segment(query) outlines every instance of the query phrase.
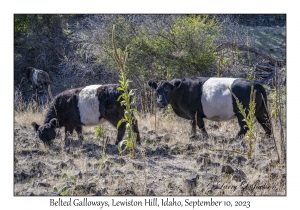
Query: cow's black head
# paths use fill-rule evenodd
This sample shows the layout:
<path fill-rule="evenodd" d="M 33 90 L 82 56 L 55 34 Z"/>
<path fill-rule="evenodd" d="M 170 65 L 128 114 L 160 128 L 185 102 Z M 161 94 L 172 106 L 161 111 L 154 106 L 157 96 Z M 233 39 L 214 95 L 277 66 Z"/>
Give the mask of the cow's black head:
<path fill-rule="evenodd" d="M 168 82 L 164 80 L 160 81 L 157 85 L 157 83 L 153 81 L 149 81 L 148 83 L 149 87 L 156 90 L 157 92 L 157 106 L 161 108 L 162 108 L 168 105 L 172 99 L 174 94 L 174 91 L 176 91 L 176 89 L 180 87 L 181 83 L 181 80 L 177 79 L 176 79 L 169 82 Z"/>
<path fill-rule="evenodd" d="M 33 122 L 30 124 L 33 126 L 34 130 L 37 134 L 40 140 L 42 140 L 44 144 L 49 144 L 51 140 L 55 139 L 56 135 L 56 133 L 55 129 L 57 125 L 57 120 L 56 118 L 52 118 L 49 123 L 45 123 L 44 125 L 38 125 L 37 123 Z"/>

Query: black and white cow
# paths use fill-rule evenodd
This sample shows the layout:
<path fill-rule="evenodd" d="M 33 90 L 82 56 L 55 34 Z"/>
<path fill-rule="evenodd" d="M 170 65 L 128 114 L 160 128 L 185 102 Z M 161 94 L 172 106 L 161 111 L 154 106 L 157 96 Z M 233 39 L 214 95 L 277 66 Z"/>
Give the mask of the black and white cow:
<path fill-rule="evenodd" d="M 248 129 L 245 125 L 242 114 L 239 111 L 235 100 L 228 88 L 228 86 L 237 97 L 244 107 L 248 110 L 250 100 L 251 86 L 253 85 L 256 92 L 256 96 L 255 100 L 256 104 L 256 111 L 255 116 L 265 131 L 265 132 L 269 137 L 271 134 L 271 130 L 269 124 L 269 117 L 264 102 L 267 103 L 267 98 L 265 89 L 260 84 L 239 78 L 208 78 L 201 77 L 194 79 L 175 79 L 169 82 L 162 80 L 158 84 L 152 81 L 147 82 L 149 86 L 157 91 L 157 105 L 162 108 L 170 104 L 177 115 L 183 118 L 191 120 L 192 128 L 191 135 L 194 136 L 196 132 L 196 121 L 199 128 L 206 137 L 207 133 L 204 124 L 203 118 L 214 121 L 226 121 L 236 117 L 240 126 L 240 130 L 238 133 L 238 137 L 245 135 Z M 195 117 L 197 112 L 197 120 Z"/>
<path fill-rule="evenodd" d="M 27 79 L 30 79 L 31 82 L 34 87 L 37 88 L 41 86 L 44 88 L 42 89 L 48 88 L 48 87 L 50 84 L 50 79 L 49 75 L 45 71 L 37 69 L 33 67 L 28 67 L 26 70 Z"/>
<path fill-rule="evenodd" d="M 82 126 L 95 125 L 99 125 L 101 118 L 109 121 L 112 125 L 116 127 L 119 120 L 123 118 L 124 114 L 124 107 L 121 106 L 119 101 L 117 101 L 118 97 L 122 94 L 121 91 L 117 90 L 118 84 L 108 84 L 104 85 L 92 85 L 84 87 L 67 90 L 57 95 L 47 113 L 43 125 L 39 125 L 35 122 L 32 123 L 35 132 L 37 132 L 38 136 L 44 143 L 48 144 L 55 138 L 56 134 L 55 128 L 65 126 L 65 139 L 69 133 L 72 134 L 74 129 L 78 134 L 79 138 L 83 140 L 82 131 Z M 118 129 L 116 144 L 118 144 L 122 139 L 125 133 L 125 122 Z M 137 121 L 135 118 L 133 128 L 135 133 L 137 133 L 137 137 L 136 141 L 140 144 L 140 139 Z"/>

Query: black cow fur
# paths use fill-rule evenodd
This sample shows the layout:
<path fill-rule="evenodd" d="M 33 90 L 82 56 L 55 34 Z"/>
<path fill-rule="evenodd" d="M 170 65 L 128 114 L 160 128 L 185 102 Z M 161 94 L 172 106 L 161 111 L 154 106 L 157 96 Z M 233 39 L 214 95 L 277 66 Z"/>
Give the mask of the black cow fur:
<path fill-rule="evenodd" d="M 169 82 L 163 80 L 158 83 L 151 81 L 147 82 L 149 86 L 157 91 L 157 106 L 164 107 L 170 104 L 176 114 L 180 117 L 190 120 L 192 125 L 191 135 L 194 136 L 196 132 L 196 121 L 199 128 L 202 132 L 204 136 L 207 136 L 207 132 L 205 128 L 203 119 L 206 118 L 203 109 L 201 100 L 202 92 L 202 87 L 209 78 L 200 77 L 192 79 L 187 78 L 181 79 L 175 79 Z M 266 92 L 262 85 L 242 79 L 236 79 L 230 87 L 233 93 L 234 93 L 247 111 L 249 108 L 251 86 L 253 85 L 256 92 L 256 96 L 255 100 L 256 104 L 256 111 L 255 115 L 258 121 L 262 126 L 265 131 L 267 136 L 271 136 L 271 130 L 269 124 L 269 117 L 263 99 L 263 97 L 267 106 L 267 97 Z M 241 137 L 245 135 L 248 129 L 245 125 L 242 114 L 239 111 L 234 97 L 232 95 L 232 102 L 233 111 L 238 120 L 240 127 L 237 137 Z"/>
<path fill-rule="evenodd" d="M 41 126 L 34 122 L 32 124 L 39 137 L 44 143 L 49 142 L 55 138 L 55 128 L 65 127 L 65 139 L 68 135 L 68 131 L 71 135 L 75 129 L 78 135 L 81 140 L 83 139 L 82 132 L 82 128 L 83 124 L 81 121 L 78 105 L 78 99 L 80 91 L 85 87 L 81 87 L 64 91 L 56 96 L 46 115 L 44 122 Z M 114 126 L 116 127 L 119 120 L 123 118 L 124 114 L 124 107 L 120 106 L 120 101 L 117 101 L 118 97 L 122 94 L 118 89 L 117 91 L 118 84 L 108 84 L 100 86 L 97 90 L 96 95 L 99 101 L 99 111 L 101 114 L 99 120 L 103 118 L 108 121 Z M 125 133 L 125 122 L 119 126 L 118 131 L 117 138 L 115 143 L 118 144 L 122 139 Z M 140 138 L 137 121 L 135 118 L 133 128 L 135 133 L 137 133 L 137 143 L 140 144 Z"/>

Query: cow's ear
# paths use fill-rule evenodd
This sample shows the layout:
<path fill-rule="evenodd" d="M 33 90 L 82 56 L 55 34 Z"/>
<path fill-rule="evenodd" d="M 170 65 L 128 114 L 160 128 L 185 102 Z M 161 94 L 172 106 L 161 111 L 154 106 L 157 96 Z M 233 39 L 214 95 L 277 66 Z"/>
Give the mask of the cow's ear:
<path fill-rule="evenodd" d="M 148 83 L 149 87 L 153 89 L 157 89 L 157 83 L 153 81 L 150 80 Z"/>
<path fill-rule="evenodd" d="M 37 131 L 39 127 L 39 126 L 36 122 L 32 122 L 31 124 L 33 127 L 35 132 L 37 132 Z"/>
<path fill-rule="evenodd" d="M 51 119 L 50 122 L 51 128 L 55 128 L 57 125 L 57 119 L 55 118 Z"/>
<path fill-rule="evenodd" d="M 175 79 L 173 83 L 175 88 L 176 88 L 176 89 L 180 87 L 182 82 L 180 79 Z"/>

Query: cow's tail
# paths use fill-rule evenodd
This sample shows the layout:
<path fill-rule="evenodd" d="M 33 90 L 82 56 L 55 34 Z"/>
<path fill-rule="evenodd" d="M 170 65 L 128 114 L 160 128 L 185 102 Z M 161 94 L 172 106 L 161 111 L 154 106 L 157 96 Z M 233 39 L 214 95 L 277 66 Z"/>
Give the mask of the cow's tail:
<path fill-rule="evenodd" d="M 264 108 L 268 116 L 266 116 L 270 119 L 268 108 L 267 95 L 265 89 L 261 86 L 260 90 L 263 103 L 262 105 Z"/>

